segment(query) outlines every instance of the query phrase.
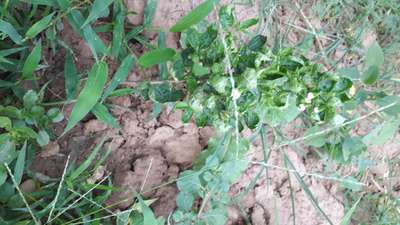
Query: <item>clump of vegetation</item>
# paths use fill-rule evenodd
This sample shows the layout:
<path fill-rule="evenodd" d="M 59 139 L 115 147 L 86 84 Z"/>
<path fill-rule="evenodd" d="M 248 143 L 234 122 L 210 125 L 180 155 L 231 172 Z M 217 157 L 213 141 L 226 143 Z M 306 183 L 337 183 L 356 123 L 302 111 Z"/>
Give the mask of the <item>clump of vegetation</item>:
<path fill-rule="evenodd" d="M 128 224 L 165 224 L 164 218 L 156 218 L 148 206 L 152 201 L 145 201 L 137 194 L 137 204 L 118 214 L 103 204 L 115 189 L 109 176 L 93 183 L 89 179 L 92 173 L 99 168 L 107 155 L 97 162 L 93 161 L 103 145 L 104 140 L 95 147 L 87 160 L 77 167 L 67 160 L 62 178 L 35 182 L 35 191 L 29 193 L 19 188 L 23 180 L 35 178 L 28 169 L 36 151 L 56 138 L 50 126 L 64 119 L 60 109 L 46 107 L 50 105 L 75 103 L 62 136 L 66 134 L 90 113 L 111 127 L 119 129 L 119 124 L 108 109 L 107 101 L 108 97 L 137 94 L 154 102 L 154 115 L 160 112 L 163 105 L 170 104 L 177 110 L 183 110 L 182 122 L 194 120 L 198 127 L 212 126 L 218 133 L 193 164 L 193 168 L 181 173 L 177 181 L 178 190 L 177 207 L 170 219 L 177 224 L 225 224 L 227 217 L 226 207 L 238 200 L 228 194 L 230 186 L 239 178 L 250 163 L 258 163 L 266 170 L 270 152 L 286 146 L 300 148 L 298 142 L 311 147 L 323 159 L 329 159 L 342 166 L 358 160 L 368 146 L 382 145 L 397 132 L 400 121 L 400 100 L 395 91 L 378 88 L 391 78 L 387 73 L 383 50 L 376 41 L 366 50 L 362 66 L 328 70 L 318 61 L 307 58 L 300 47 L 267 46 L 269 36 L 260 31 L 244 42 L 239 36 L 259 24 L 259 17 L 237 22 L 232 5 L 221 6 L 217 0 L 206 0 L 172 27 L 170 32 L 181 32 L 181 51 L 165 48 L 164 32 L 159 33 L 158 47 L 149 43 L 137 34 L 150 27 L 157 1 L 147 2 L 144 25 L 136 28 L 124 23 L 128 13 L 122 1 L 116 0 L 85 2 L 42 0 L 28 1 L 10 0 L 1 5 L 0 34 L 4 40 L 0 45 L 0 94 L 7 97 L 0 99 L 0 222 L 7 224 L 77 224 L 81 223 Z M 43 47 L 50 47 L 55 53 L 61 46 L 66 52 L 64 72 L 65 86 L 65 101 L 48 103 L 44 96 L 47 84 L 39 89 L 37 71 L 46 69 L 41 63 Z M 73 60 L 73 51 L 58 36 L 65 21 L 87 42 L 95 61 L 91 69 L 80 78 Z M 159 66 L 160 81 L 155 83 L 143 81 L 137 88 L 119 88 L 136 62 L 144 69 L 154 66 Z M 315 207 L 328 222 L 332 224 L 286 154 L 281 152 L 286 164 Z M 260 137 L 264 153 L 264 162 L 251 162 L 245 158 L 254 137 Z M 377 126 L 365 136 L 355 136 L 351 131 L 357 122 L 368 117 L 375 117 Z M 301 121 L 304 137 L 289 141 L 281 130 L 295 120 Z M 150 50 L 137 59 L 126 44 L 132 39 L 145 44 Z M 360 182 L 354 177 L 339 179 L 346 189 L 360 191 Z M 360 201 L 355 200 L 340 224 L 348 224 Z M 99 30 L 113 33 L 110 46 L 106 46 L 97 34 Z M 110 57 L 120 63 L 110 81 L 107 61 Z M 361 116 L 356 111 L 367 103 L 377 108 Z M 387 221 L 393 220 L 396 206 L 390 206 L 390 214 L 378 218 Z M 269 147 L 266 138 L 266 131 L 272 131 L 274 143 Z M 113 22 L 97 27 L 96 21 L 106 17 Z M 394 29 L 389 20 L 373 26 Z M 252 138 L 245 138 L 240 133 L 245 129 L 252 130 Z M 203 19 L 214 11 L 216 20 L 208 22 Z M 378 197 L 376 201 L 390 202 L 396 205 L 391 199 Z M 24 89 L 22 84 L 31 82 L 34 88 Z M 385 212 L 386 207 L 379 207 L 376 211 Z M 337 9 L 331 3 L 328 8 Z"/>

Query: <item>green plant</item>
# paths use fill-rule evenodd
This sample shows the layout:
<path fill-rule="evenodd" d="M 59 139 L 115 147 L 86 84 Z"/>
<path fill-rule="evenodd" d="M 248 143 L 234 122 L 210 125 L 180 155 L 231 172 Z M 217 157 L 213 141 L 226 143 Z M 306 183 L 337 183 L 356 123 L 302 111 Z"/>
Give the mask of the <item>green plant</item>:
<path fill-rule="evenodd" d="M 310 62 L 306 57 L 294 54 L 291 48 L 270 49 L 265 46 L 266 36 L 256 35 L 247 43 L 242 43 L 234 35 L 242 25 L 235 21 L 232 8 L 228 6 L 219 6 L 218 19 L 215 23 L 208 24 L 204 22 L 191 26 L 206 16 L 213 7 L 206 7 L 207 3 L 217 5 L 216 1 L 207 1 L 183 18 L 170 31 L 183 31 L 181 38 L 182 52 L 173 54 L 166 50 L 155 50 L 145 54 L 139 60 L 145 67 L 160 64 L 160 58 L 168 62 L 171 78 L 186 85 L 184 92 L 174 87 L 173 82 L 152 85 L 148 84 L 143 96 L 159 103 L 176 102 L 175 109 L 183 109 L 182 121 L 187 122 L 193 117 L 198 127 L 212 125 L 220 134 L 219 138 L 210 142 L 207 150 L 203 151 L 192 169 L 182 173 L 177 183 L 180 192 L 177 198 L 178 209 L 173 213 L 173 220 L 179 224 L 224 224 L 227 218 L 226 206 L 233 203 L 231 197 L 227 195 L 230 186 L 246 168 L 248 161 L 244 159 L 249 146 L 249 140 L 241 137 L 240 133 L 246 126 L 254 131 L 255 135 L 265 129 L 272 129 L 276 134 L 276 139 L 284 139 L 278 146 L 293 145 L 300 141 L 312 147 L 322 156 L 326 155 L 340 163 L 349 163 L 360 155 L 371 144 L 382 144 L 394 135 L 398 127 L 398 115 L 399 103 L 398 96 L 356 88 L 360 85 L 371 85 L 376 83 L 380 76 L 380 70 L 383 63 L 383 53 L 377 42 L 368 49 L 362 74 L 354 76 L 349 70 L 322 72 L 321 66 Z M 364 137 L 355 137 L 350 134 L 350 130 L 358 120 L 384 112 L 386 122 Z M 297 118 L 301 118 L 307 130 L 304 137 L 291 141 L 286 141 L 280 129 Z M 360 118 L 353 111 L 367 101 L 375 101 L 381 108 Z M 332 223 L 319 206 L 312 193 L 308 189 L 298 174 L 297 178 L 313 203 L 331 225 Z M 195 200 L 201 198 L 200 208 L 194 207 Z M 359 74 L 358 69 L 353 69 L 355 74 Z"/>

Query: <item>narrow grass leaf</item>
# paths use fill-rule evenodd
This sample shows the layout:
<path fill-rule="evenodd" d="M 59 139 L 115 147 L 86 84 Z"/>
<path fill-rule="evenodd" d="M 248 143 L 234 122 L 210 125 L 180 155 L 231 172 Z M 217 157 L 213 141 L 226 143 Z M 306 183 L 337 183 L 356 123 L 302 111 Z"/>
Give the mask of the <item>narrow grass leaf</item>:
<path fill-rule="evenodd" d="M 103 101 L 116 89 L 121 82 L 125 81 L 128 75 L 129 75 L 129 71 L 131 70 L 134 65 L 134 57 L 131 55 L 129 55 L 125 57 L 118 69 L 111 80 L 107 88 L 104 92 L 102 100 Z"/>
<path fill-rule="evenodd" d="M 287 164 L 289 165 L 290 169 L 294 170 L 295 171 L 294 174 L 297 180 L 306 194 L 309 199 L 314 206 L 321 214 L 330 225 L 333 225 L 332 221 L 329 218 L 319 205 L 317 200 L 312 193 L 305 183 L 303 179 L 297 171 L 293 164 L 290 160 L 286 154 L 284 154 L 284 158 Z"/>
<path fill-rule="evenodd" d="M 118 57 L 119 54 L 121 50 L 122 42 L 123 44 L 124 29 L 124 25 L 126 16 L 126 12 L 123 10 L 121 10 L 116 16 L 114 20 L 113 35 L 112 44 L 112 48 L 111 52 L 112 56 L 117 57 Z"/>
<path fill-rule="evenodd" d="M 16 48 L 12 48 L 8 49 L 0 50 L 0 57 L 5 57 L 9 55 L 11 55 L 18 52 L 23 50 L 27 48 L 28 47 L 20 47 Z"/>
<path fill-rule="evenodd" d="M 22 42 L 22 37 L 20 35 L 13 26 L 9 23 L 5 21 L 0 19 L 0 32 L 1 32 L 5 34 L 10 37 L 10 38 L 13 42 L 17 44 L 21 44 Z"/>
<path fill-rule="evenodd" d="M 157 0 L 148 0 L 147 3 L 147 4 L 144 10 L 144 19 L 143 23 L 144 27 L 151 27 L 154 16 L 157 6 Z"/>
<path fill-rule="evenodd" d="M 19 185 L 21 182 L 24 170 L 25 165 L 25 161 L 26 153 L 27 142 L 25 141 L 23 146 L 19 152 L 18 155 L 15 166 L 14 170 L 14 174 L 15 182 Z"/>
<path fill-rule="evenodd" d="M 208 0 L 197 6 L 197 7 L 182 18 L 169 30 L 172 32 L 181 32 L 186 29 L 196 24 L 206 17 L 209 13 L 213 10 L 214 6 L 218 1 L 214 0 Z"/>
<path fill-rule="evenodd" d="M 109 6 L 113 1 L 114 0 L 95 0 L 92 4 L 92 6 L 89 14 L 87 18 L 83 24 L 81 25 L 81 29 L 82 28 L 92 22 L 99 18 L 102 14 Z"/>
<path fill-rule="evenodd" d="M 89 156 L 77 169 L 72 172 L 70 176 L 69 175 L 70 180 L 74 180 L 80 176 L 85 170 L 87 170 L 92 163 L 92 162 L 95 158 L 97 154 L 103 145 L 106 139 L 103 137 L 101 141 L 95 147 Z"/>
<path fill-rule="evenodd" d="M 7 179 L 7 173 L 6 168 L 2 165 L 0 165 L 0 187 Z"/>
<path fill-rule="evenodd" d="M 361 196 L 346 213 L 342 219 L 340 225 L 348 225 L 352 223 L 350 223 L 351 221 L 351 217 L 354 213 L 361 199 Z"/>
<path fill-rule="evenodd" d="M 57 6 L 57 3 L 53 0 L 22 0 L 20 1 L 35 5 L 43 5 L 55 7 Z"/>
<path fill-rule="evenodd" d="M 162 80 L 166 80 L 168 77 L 167 64 L 164 62 L 159 65 L 159 69 L 160 79 Z M 165 32 L 160 32 L 157 39 L 158 43 L 158 47 L 161 48 L 165 48 L 166 46 L 166 37 Z"/>
<path fill-rule="evenodd" d="M 65 129 L 63 135 L 70 130 L 82 119 L 88 114 L 97 103 L 101 96 L 103 88 L 107 79 L 108 71 L 108 65 L 104 62 L 101 62 L 94 64 L 89 74 L 88 79 L 83 89 L 79 95 L 76 103 L 73 108 L 67 125 Z"/>
<path fill-rule="evenodd" d="M 1 80 L 0 81 L 0 88 L 14 87 L 12 86 L 16 85 L 12 82 Z"/>
<path fill-rule="evenodd" d="M 33 74 L 34 70 L 35 71 L 39 64 L 41 57 L 42 46 L 40 41 L 39 41 L 32 50 L 30 54 L 28 56 L 24 64 L 22 71 L 22 78 L 23 80 L 30 79 L 34 79 Z"/>
<path fill-rule="evenodd" d="M 75 64 L 74 64 L 72 55 L 69 51 L 66 56 L 64 67 L 65 88 L 66 92 L 67 100 L 71 100 L 72 99 L 76 96 L 79 80 Z"/>
<path fill-rule="evenodd" d="M 53 12 L 40 20 L 31 26 L 28 30 L 25 35 L 26 38 L 30 39 L 34 37 L 48 27 L 51 22 L 53 17 L 55 13 L 56 12 Z"/>
<path fill-rule="evenodd" d="M 118 122 L 117 121 L 108 110 L 106 106 L 102 104 L 98 103 L 99 104 L 96 104 L 92 110 L 92 112 L 96 117 L 98 119 L 104 123 L 114 128 L 120 129 L 120 126 Z"/>
<path fill-rule="evenodd" d="M 159 49 L 153 50 L 146 53 L 141 56 L 138 61 L 140 65 L 144 68 L 148 68 L 155 65 L 165 62 L 172 59 L 174 57 L 175 53 L 176 52 L 172 49 L 168 48 L 161 48 Z"/>
<path fill-rule="evenodd" d="M 137 197 L 139 201 L 140 206 L 143 214 L 143 225 L 154 225 L 158 224 L 157 220 L 154 215 L 152 211 L 146 204 L 140 196 L 138 195 Z"/>

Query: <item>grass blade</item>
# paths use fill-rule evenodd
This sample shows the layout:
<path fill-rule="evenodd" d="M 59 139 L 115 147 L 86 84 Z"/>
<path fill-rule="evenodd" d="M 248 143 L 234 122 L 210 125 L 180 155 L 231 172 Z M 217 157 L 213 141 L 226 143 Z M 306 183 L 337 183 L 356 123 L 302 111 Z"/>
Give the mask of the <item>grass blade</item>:
<path fill-rule="evenodd" d="M 27 48 L 28 47 L 20 47 L 16 48 L 12 48 L 8 49 L 0 50 L 0 57 L 5 57 L 7 56 L 23 50 Z"/>
<path fill-rule="evenodd" d="M 112 127 L 118 129 L 120 129 L 120 126 L 118 122 L 117 121 L 108 110 L 107 107 L 102 104 L 99 103 L 95 105 L 95 106 L 92 110 L 92 112 L 97 118 L 98 119 L 104 123 L 111 126 Z"/>
<path fill-rule="evenodd" d="M 124 26 L 126 15 L 126 14 L 125 10 L 121 10 L 116 16 L 114 20 L 113 36 L 112 43 L 112 48 L 111 52 L 112 56 L 117 57 L 118 57 L 119 53 L 120 53 L 122 44 L 123 42 L 124 30 Z"/>
<path fill-rule="evenodd" d="M 329 218 L 326 214 L 320 207 L 317 200 L 316 199 L 305 183 L 304 181 L 286 154 L 284 152 L 284 157 L 285 161 L 293 171 L 295 171 L 294 174 L 297 180 L 306 194 L 309 199 L 314 206 L 321 214 L 326 220 L 330 225 L 333 225 L 332 221 Z"/>
<path fill-rule="evenodd" d="M 128 55 L 122 62 L 117 71 L 111 80 L 110 83 L 104 93 L 102 101 L 104 101 L 118 86 L 121 82 L 125 81 L 129 74 L 129 72 L 132 68 L 134 64 L 134 59 L 132 55 Z"/>
<path fill-rule="evenodd" d="M 217 2 L 216 0 L 208 0 L 198 6 L 197 7 L 182 18 L 169 30 L 172 32 L 182 32 L 182 31 L 199 22 L 204 18 L 213 10 L 214 6 Z"/>
<path fill-rule="evenodd" d="M 71 100 L 72 99 L 76 96 L 79 79 L 75 65 L 73 61 L 73 59 L 72 55 L 69 51 L 66 56 L 64 68 L 65 88 L 66 92 L 67 100 Z"/>
<path fill-rule="evenodd" d="M 35 5 L 43 5 L 55 7 L 57 6 L 57 3 L 53 0 L 22 0 L 20 1 Z"/>
<path fill-rule="evenodd" d="M 155 65 L 165 62 L 171 59 L 172 59 L 175 54 L 175 52 L 173 49 L 167 48 L 162 48 L 154 50 L 153 50 L 146 53 L 141 56 L 138 61 L 140 65 L 144 68 L 148 68 Z"/>
<path fill-rule="evenodd" d="M 98 143 L 87 159 L 75 170 L 72 173 L 69 177 L 70 180 L 74 180 L 80 176 L 91 164 L 92 162 L 95 158 L 99 150 L 100 150 L 104 143 L 106 139 L 104 138 L 103 137 L 99 144 Z"/>
<path fill-rule="evenodd" d="M 83 89 L 79 95 L 77 101 L 72 110 L 67 126 L 64 131 L 62 135 L 63 135 L 74 127 L 80 120 L 84 118 L 97 103 L 97 102 L 101 96 L 103 88 L 105 84 L 107 78 L 108 72 L 108 68 L 107 64 L 103 62 L 98 62 L 100 63 L 94 64 L 89 74 L 88 79 Z"/>
<path fill-rule="evenodd" d="M 85 27 L 85 26 L 99 18 L 101 15 L 109 6 L 113 1 L 114 0 L 95 0 L 93 4 L 92 5 L 89 15 L 85 21 L 81 26 L 81 28 Z"/>
<path fill-rule="evenodd" d="M 158 224 L 157 220 L 154 215 L 152 211 L 146 204 L 140 196 L 138 195 L 137 197 L 139 201 L 140 205 L 143 215 L 143 225 L 154 225 Z"/>
<path fill-rule="evenodd" d="M 5 21 L 0 19 L 0 30 L 3 34 L 4 33 L 9 36 L 12 41 L 17 44 L 21 44 L 22 42 L 22 37 L 20 35 L 11 24 Z"/>
<path fill-rule="evenodd" d="M 147 3 L 147 4 L 144 10 L 144 17 L 143 26 L 146 27 L 151 27 L 154 16 L 157 6 L 157 0 L 148 0 Z"/>
<path fill-rule="evenodd" d="M 24 170 L 25 164 L 25 160 L 26 152 L 27 142 L 25 141 L 23 146 L 19 152 L 17 160 L 15 166 L 14 171 L 15 183 L 19 185 L 21 182 Z"/>
<path fill-rule="evenodd" d="M 349 225 L 350 223 L 351 216 L 352 216 L 356 209 L 361 199 L 361 196 L 354 204 L 346 213 L 342 219 L 340 225 Z"/>
<path fill-rule="evenodd" d="M 159 65 L 159 69 L 160 79 L 162 80 L 166 80 L 168 78 L 168 74 L 167 65 L 166 63 L 162 63 Z M 158 47 L 161 48 L 165 48 L 166 46 L 166 37 L 165 32 L 160 32 L 158 36 Z"/>
<path fill-rule="evenodd" d="M 24 64 L 22 71 L 22 78 L 23 80 L 30 79 L 34 79 L 33 74 L 34 70 L 35 71 L 39 64 L 41 57 L 42 46 L 40 41 L 39 41 L 32 50 L 30 54 L 28 56 Z"/>
<path fill-rule="evenodd" d="M 52 18 L 55 13 L 56 12 L 53 12 L 40 20 L 31 26 L 28 30 L 25 35 L 26 38 L 30 39 L 34 37 L 48 27 L 48 26 L 52 20 Z"/>

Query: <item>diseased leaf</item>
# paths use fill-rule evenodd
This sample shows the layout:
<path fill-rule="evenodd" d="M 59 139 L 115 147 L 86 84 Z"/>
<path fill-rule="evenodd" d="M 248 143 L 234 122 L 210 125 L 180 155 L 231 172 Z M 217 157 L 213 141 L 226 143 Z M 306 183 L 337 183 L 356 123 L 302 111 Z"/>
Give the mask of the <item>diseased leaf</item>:
<path fill-rule="evenodd" d="M 159 49 L 158 49 L 147 52 L 140 57 L 138 61 L 140 66 L 141 65 L 144 68 L 148 68 L 155 65 L 165 62 L 172 59 L 176 53 L 175 52 L 173 49 L 167 48 L 161 48 Z"/>
<path fill-rule="evenodd" d="M 14 178 L 17 185 L 18 183 L 18 186 L 21 182 L 25 166 L 25 160 L 26 154 L 27 142 L 25 141 L 23 146 L 19 152 L 18 155 L 15 166 L 14 171 Z"/>
<path fill-rule="evenodd" d="M 22 77 L 21 79 L 25 80 L 30 79 L 28 80 L 34 79 L 33 73 L 37 68 L 39 64 L 41 57 L 42 46 L 40 41 L 39 41 L 32 50 L 30 54 L 28 56 L 24 64 L 22 71 Z"/>
<path fill-rule="evenodd" d="M 16 156 L 15 148 L 15 144 L 8 138 L 9 137 L 3 138 L 4 137 L 0 138 L 0 165 L 2 165 L 5 163 L 9 163 L 13 161 Z"/>
<path fill-rule="evenodd" d="M 70 52 L 68 52 L 65 58 L 64 69 L 65 88 L 65 92 L 67 96 L 67 100 L 71 100 L 75 97 L 78 90 L 79 79 L 74 62 L 74 61 Z"/>
<path fill-rule="evenodd" d="M 99 104 L 96 104 L 92 110 L 93 113 L 96 117 L 98 119 L 104 123 L 114 128 L 120 129 L 120 126 L 118 122 L 117 121 L 108 110 L 106 106 L 103 105 L 98 103 Z"/>
<path fill-rule="evenodd" d="M 108 71 L 108 65 L 104 62 L 101 62 L 94 64 L 88 76 L 88 79 L 83 89 L 79 95 L 77 101 L 74 106 L 71 113 L 67 126 L 64 131 L 63 135 L 64 134 L 74 127 L 77 123 L 87 115 L 97 103 L 101 96 L 103 88 L 107 79 Z"/>
<path fill-rule="evenodd" d="M 103 95 L 102 100 L 103 101 L 116 89 L 121 82 L 124 82 L 129 74 L 130 70 L 133 68 L 134 64 L 134 59 L 132 55 L 129 55 L 125 57 L 118 69 L 111 80 Z"/>
<path fill-rule="evenodd" d="M 196 24 L 206 17 L 209 13 L 213 10 L 214 6 L 218 1 L 214 0 L 207 0 L 201 4 L 178 21 L 170 30 L 172 32 L 181 32 L 186 29 Z"/>
<path fill-rule="evenodd" d="M 20 35 L 13 26 L 9 23 L 1 19 L 0 20 L 0 32 L 1 32 L 7 35 L 13 42 L 17 44 L 21 44 L 22 42 L 22 38 Z"/>
<path fill-rule="evenodd" d="M 92 4 L 89 14 L 87 18 L 83 24 L 82 23 L 81 28 L 85 27 L 85 26 L 99 18 L 105 10 L 107 10 L 110 5 L 113 1 L 114 0 L 95 0 Z"/>
<path fill-rule="evenodd" d="M 30 39 L 34 37 L 48 27 L 48 26 L 52 20 L 52 18 L 55 13 L 56 12 L 54 12 L 50 14 L 38 21 L 29 28 L 25 35 L 26 38 Z"/>

